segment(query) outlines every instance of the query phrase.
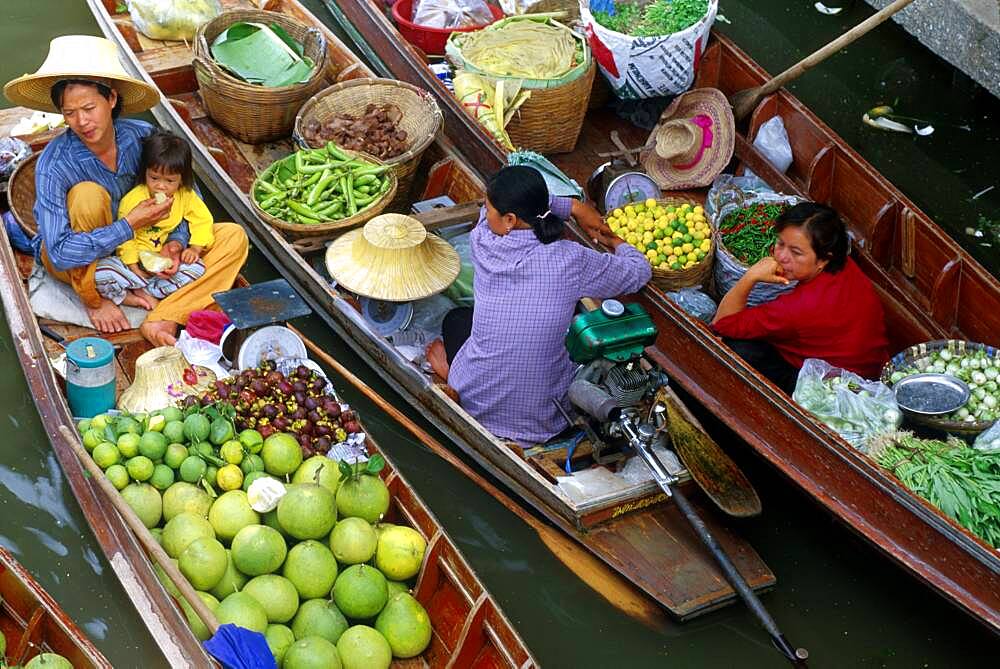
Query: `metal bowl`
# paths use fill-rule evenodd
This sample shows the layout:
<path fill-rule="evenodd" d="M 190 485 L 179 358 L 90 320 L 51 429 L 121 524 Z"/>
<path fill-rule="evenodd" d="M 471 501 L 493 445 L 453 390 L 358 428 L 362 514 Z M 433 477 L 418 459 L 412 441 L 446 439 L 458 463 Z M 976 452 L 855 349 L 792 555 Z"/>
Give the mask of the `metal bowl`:
<path fill-rule="evenodd" d="M 922 373 L 904 377 L 893 386 L 897 403 L 904 412 L 920 416 L 937 416 L 951 413 L 965 405 L 970 396 L 970 390 L 966 383 L 952 375 L 937 373 Z"/>

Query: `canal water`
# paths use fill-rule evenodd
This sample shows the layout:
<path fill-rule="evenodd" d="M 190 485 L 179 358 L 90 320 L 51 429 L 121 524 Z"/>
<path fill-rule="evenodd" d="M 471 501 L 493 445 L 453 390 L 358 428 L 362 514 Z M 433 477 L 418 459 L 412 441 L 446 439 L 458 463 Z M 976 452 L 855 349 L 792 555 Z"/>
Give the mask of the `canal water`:
<path fill-rule="evenodd" d="M 627 618 L 583 584 L 549 552 L 530 529 L 492 498 L 425 449 L 348 388 L 343 393 L 362 413 L 372 433 L 435 512 L 544 667 L 784 666 L 753 618 L 740 604 L 682 625 L 663 620 L 646 626 Z M 777 588 L 762 599 L 789 639 L 809 650 L 813 667 L 952 667 L 994 664 L 998 649 L 997 640 L 843 528 L 763 463 L 718 425 L 712 433 L 740 462 L 762 496 L 765 513 L 737 526 L 778 576 Z M 1000 188 L 975 197 L 999 178 L 992 161 L 1000 152 L 1000 105 L 893 25 L 887 25 L 792 85 L 799 97 L 996 273 L 1000 268 L 987 239 L 966 235 L 965 228 L 1000 221 Z M 61 475 L 23 379 L 6 325 L 0 325 L 0 403 L 0 422 L 8 436 L 0 453 L 0 543 L 12 551 L 119 667 L 164 666 L 92 536 Z M 776 73 L 870 13 L 860 1 L 835 18 L 818 14 L 808 2 L 725 0 L 721 11 L 732 23 L 719 26 L 766 68 Z M 70 33 L 98 33 L 82 0 L 6 0 L 0 4 L 0 80 L 37 68 L 52 36 Z M 929 139 L 883 133 L 860 124 L 861 113 L 880 102 L 895 103 L 898 113 L 933 119 L 938 130 Z M 405 403 L 312 318 L 303 329 L 400 408 Z M 252 255 L 247 274 L 255 281 L 277 276 L 258 253 Z M 319 16 L 325 16 L 318 2 L 308 3 Z"/>

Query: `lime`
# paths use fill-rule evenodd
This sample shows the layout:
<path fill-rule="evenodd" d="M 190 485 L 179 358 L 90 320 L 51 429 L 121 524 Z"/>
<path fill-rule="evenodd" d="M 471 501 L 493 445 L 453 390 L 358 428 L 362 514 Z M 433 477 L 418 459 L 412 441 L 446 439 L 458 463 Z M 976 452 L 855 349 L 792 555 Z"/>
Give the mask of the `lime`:
<path fill-rule="evenodd" d="M 341 483 L 337 491 L 336 497 L 337 509 L 341 517 L 360 517 L 371 523 L 377 522 L 388 509 L 390 499 L 389 492 L 383 481 L 377 476 L 363 474 L 355 478 L 350 479 Z"/>
<path fill-rule="evenodd" d="M 242 590 L 247 581 L 247 577 L 238 571 L 232 559 L 231 549 L 226 549 L 227 565 L 225 573 L 216 586 L 210 590 L 211 594 L 220 599 L 223 599 L 230 594 Z"/>
<path fill-rule="evenodd" d="M 232 422 L 225 418 L 216 418 L 210 425 L 209 439 L 215 446 L 220 446 L 226 442 L 235 438 L 235 431 Z"/>
<path fill-rule="evenodd" d="M 375 530 L 368 522 L 360 518 L 346 518 L 337 523 L 330 534 L 329 541 L 331 551 L 339 563 L 347 565 L 357 564 L 369 561 L 375 553 L 379 540 Z M 280 505 L 279 507 L 279 521 L 280 519 Z"/>
<path fill-rule="evenodd" d="M 139 454 L 139 450 L 140 436 L 133 433 L 123 433 L 117 440 L 117 446 L 123 457 L 130 458 Z"/>
<path fill-rule="evenodd" d="M 167 447 L 163 460 L 166 465 L 173 469 L 178 469 L 188 456 L 188 451 L 186 447 L 179 443 L 170 443 Z"/>
<path fill-rule="evenodd" d="M 163 532 L 163 548 L 171 557 L 178 558 L 187 546 L 194 541 L 201 538 L 215 539 L 216 535 L 211 524 L 201 515 L 189 512 L 181 512 L 166 523 Z"/>
<path fill-rule="evenodd" d="M 306 600 L 302 603 L 292 622 L 291 627 L 296 639 L 300 639 L 310 636 L 317 636 L 324 638 L 332 643 L 336 643 L 349 625 L 345 617 L 333 602 L 324 598 Z"/>
<path fill-rule="evenodd" d="M 184 432 L 188 442 L 193 443 L 202 442 L 207 440 L 210 434 L 211 424 L 206 416 L 198 413 L 193 413 L 185 418 L 183 423 L 184 427 Z"/>
<path fill-rule="evenodd" d="M 253 472 L 259 472 L 264 473 L 264 465 L 263 460 L 259 455 L 253 454 L 245 454 L 240 463 L 241 470 L 242 470 L 245 476 Z"/>
<path fill-rule="evenodd" d="M 266 471 L 272 475 L 280 477 L 294 472 L 302 462 L 302 455 L 299 443 L 292 435 L 285 433 L 275 433 L 267 438 L 264 442 L 261 454 Z"/>
<path fill-rule="evenodd" d="M 392 660 L 392 650 L 386 639 L 374 628 L 364 625 L 356 625 L 346 630 L 337 643 L 337 647 L 343 669 L 388 669 Z"/>
<path fill-rule="evenodd" d="M 247 582 L 242 591 L 254 597 L 264 608 L 270 623 L 284 623 L 290 621 L 295 614 L 299 607 L 299 596 L 296 588 L 288 579 L 282 576 L 273 574 L 265 574 L 252 578 Z"/>
<path fill-rule="evenodd" d="M 147 431 L 161 432 L 165 426 L 166 421 L 162 414 L 158 413 L 151 414 L 146 422 Z"/>
<path fill-rule="evenodd" d="M 216 616 L 220 624 L 230 623 L 257 632 L 264 633 L 267 627 L 267 616 L 263 608 L 254 598 L 243 592 L 235 592 L 223 599 L 216 611 Z"/>
<path fill-rule="evenodd" d="M 167 407 L 161 410 L 161 414 L 168 423 L 183 421 L 183 412 L 178 407 L 173 406 Z"/>
<path fill-rule="evenodd" d="M 379 613 L 386 603 L 388 595 L 385 576 L 377 569 L 366 565 L 360 564 L 349 567 L 340 574 L 334 584 L 332 592 L 333 599 L 337 606 L 348 618 L 359 619 L 366 619 L 374 617 Z"/>
<path fill-rule="evenodd" d="M 169 486 L 163 494 L 163 519 L 168 522 L 181 513 L 188 512 L 207 518 L 212 501 L 208 494 L 201 488 L 188 482 L 180 481 Z"/>
<path fill-rule="evenodd" d="M 387 587 L 389 600 L 391 601 L 394 596 L 401 593 L 410 594 L 410 588 L 407 583 L 393 580 L 387 580 Z"/>
<path fill-rule="evenodd" d="M 115 422 L 115 427 L 116 435 L 119 436 L 126 433 L 133 433 L 139 435 L 142 433 L 142 425 L 135 418 L 128 416 L 120 416 Z"/>
<path fill-rule="evenodd" d="M 397 526 L 383 530 L 380 534 L 375 555 L 375 566 L 389 578 L 402 581 L 413 577 L 419 572 L 426 549 L 426 541 L 416 530 L 405 526 Z"/>
<path fill-rule="evenodd" d="M 88 429 L 80 433 L 82 434 L 82 441 L 84 446 L 88 452 L 93 450 L 96 446 L 105 441 L 104 430 Z"/>
<path fill-rule="evenodd" d="M 90 419 L 90 427 L 94 429 L 103 430 L 110 424 L 112 423 L 111 417 L 107 414 L 100 414 Z"/>
<path fill-rule="evenodd" d="M 95 463 L 104 470 L 112 465 L 118 463 L 120 459 L 120 453 L 117 447 L 109 442 L 104 442 L 97 445 L 92 452 L 92 456 Z"/>
<path fill-rule="evenodd" d="M 228 491 L 232 491 L 240 489 L 243 483 L 243 474 L 239 467 L 235 464 L 228 464 L 218 469 L 216 477 L 216 484 L 221 490 Z"/>
<path fill-rule="evenodd" d="M 130 482 L 130 477 L 125 467 L 120 464 L 116 464 L 109 467 L 105 470 L 105 475 L 116 489 L 121 490 Z"/>
<path fill-rule="evenodd" d="M 162 431 L 163 435 L 167 438 L 168 441 L 176 443 L 183 443 L 186 439 L 183 422 L 179 420 L 167 422 Z"/>
<path fill-rule="evenodd" d="M 243 461 L 244 456 L 242 444 L 238 441 L 234 440 L 229 440 L 220 446 L 220 455 L 227 463 L 238 465 Z"/>
<path fill-rule="evenodd" d="M 72 663 L 60 654 L 44 652 L 35 656 L 24 665 L 24 669 L 73 669 Z"/>
<path fill-rule="evenodd" d="M 91 429 L 91 419 L 87 418 L 84 418 L 77 422 L 77 427 L 78 433 L 82 435 Z"/>
<path fill-rule="evenodd" d="M 199 455 L 205 458 L 214 457 L 215 453 L 214 448 L 211 443 L 204 441 L 193 443 L 189 448 L 189 453 L 195 455 Z"/>
<path fill-rule="evenodd" d="M 194 634 L 200 641 L 204 641 L 212 637 L 211 633 L 204 623 L 188 602 L 182 597 L 178 596 L 181 607 Z M 200 591 L 196 593 L 213 613 L 217 610 L 220 603 L 214 596 L 208 593 Z"/>
<path fill-rule="evenodd" d="M 154 528 L 160 523 L 162 512 L 162 502 L 159 492 L 150 485 L 143 483 L 131 483 L 121 490 L 121 495 L 147 528 Z"/>
<path fill-rule="evenodd" d="M 249 576 L 256 576 L 273 572 L 283 563 L 287 554 L 287 549 L 285 541 L 281 534 L 272 528 L 262 525 L 250 525 L 240 530 L 232 541 L 232 555 L 234 563 L 239 570 Z"/>
<path fill-rule="evenodd" d="M 329 534 L 337 520 L 336 497 L 326 488 L 316 483 L 305 483 L 289 486 L 287 492 L 278 503 L 277 510 L 278 521 L 287 533 L 298 539 L 320 539 Z"/>
<path fill-rule="evenodd" d="M 179 570 L 197 590 L 208 590 L 216 586 L 225 574 L 228 563 L 225 549 L 220 542 L 213 538 L 202 537 L 191 542 L 178 557 Z"/>
<path fill-rule="evenodd" d="M 423 652 L 429 644 L 432 636 L 432 627 L 428 614 L 422 605 L 410 595 L 404 593 L 391 597 L 375 621 L 375 629 L 382 634 L 391 647 L 392 655 L 398 658 L 412 658 Z"/>
<path fill-rule="evenodd" d="M 246 493 L 241 490 L 232 490 L 224 493 L 214 501 L 208 515 L 208 519 L 215 531 L 220 541 L 227 543 L 232 541 L 240 530 L 248 526 L 260 524 L 260 516 L 251 508 Z"/>
<path fill-rule="evenodd" d="M 205 474 L 207 467 L 206 462 L 199 457 L 190 455 L 183 460 L 180 466 L 179 471 L 181 479 L 189 483 L 197 483 Z"/>
<path fill-rule="evenodd" d="M 134 480 L 139 481 L 146 481 L 150 479 L 154 471 L 154 467 L 153 463 L 148 457 L 142 456 L 137 456 L 129 459 L 126 463 L 126 468 L 130 477 Z"/>
<path fill-rule="evenodd" d="M 295 586 L 302 600 L 328 597 L 337 576 L 338 566 L 333 554 L 323 543 L 313 540 L 305 540 L 290 548 L 281 573 Z"/>
<path fill-rule="evenodd" d="M 259 478 L 273 478 L 263 471 L 252 471 L 245 474 L 242 488 L 244 491 L 248 491 L 252 483 Z"/>
<path fill-rule="evenodd" d="M 214 465 L 208 465 L 205 471 L 204 477 L 213 487 L 217 489 L 217 485 L 216 480 L 217 480 L 218 468 Z"/>
<path fill-rule="evenodd" d="M 238 439 L 246 450 L 252 454 L 258 454 L 261 450 L 263 446 L 263 437 L 259 432 L 253 429 L 247 429 L 240 432 Z"/>
<path fill-rule="evenodd" d="M 162 433 L 156 432 L 146 432 L 141 437 L 139 444 L 139 452 L 154 461 L 162 460 L 166 451 L 168 443 L 167 439 Z"/>
<path fill-rule="evenodd" d="M 163 491 L 167 490 L 174 482 L 175 478 L 174 470 L 165 464 L 156 464 L 152 476 L 149 481 L 152 486 L 158 490 Z"/>
<path fill-rule="evenodd" d="M 315 455 L 305 460 L 295 472 L 292 478 L 292 483 L 317 483 L 329 489 L 332 493 L 336 493 L 340 480 L 340 472 L 336 462 L 322 455 Z"/>
<path fill-rule="evenodd" d="M 283 667 L 283 659 L 289 647 L 295 642 L 295 638 L 290 628 L 284 625 L 278 624 L 269 624 L 265 632 L 265 639 L 278 667 Z"/>
<path fill-rule="evenodd" d="M 343 665 L 340 659 L 337 647 L 326 639 L 316 636 L 307 636 L 296 641 L 286 650 L 281 666 L 285 669 L 343 669 Z"/>

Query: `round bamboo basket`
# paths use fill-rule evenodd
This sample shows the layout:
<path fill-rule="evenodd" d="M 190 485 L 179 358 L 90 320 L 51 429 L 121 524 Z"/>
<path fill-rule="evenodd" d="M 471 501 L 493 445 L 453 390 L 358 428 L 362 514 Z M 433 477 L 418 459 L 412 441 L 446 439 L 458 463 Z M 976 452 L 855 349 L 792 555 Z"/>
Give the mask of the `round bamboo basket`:
<path fill-rule="evenodd" d="M 506 128 L 507 133 L 513 145 L 519 149 L 527 149 L 542 153 L 567 153 L 574 150 L 587 112 L 596 68 L 593 59 L 584 74 L 569 82 L 555 87 L 530 89 L 531 95 L 514 114 Z"/>
<path fill-rule="evenodd" d="M 881 376 L 881 381 L 892 388 L 891 376 L 894 372 L 913 367 L 923 372 L 930 363 L 930 355 L 945 348 L 959 356 L 968 352 L 984 351 L 987 357 L 994 360 L 1000 357 L 1000 350 L 985 344 L 963 340 L 935 340 L 912 346 L 894 356 L 884 365 Z M 911 413 L 906 413 L 907 421 L 949 433 L 971 437 L 977 435 L 992 426 L 995 421 L 979 421 L 971 422 L 950 420 L 945 416 L 928 416 Z"/>
<path fill-rule="evenodd" d="M 270 166 L 255 180 L 250 192 L 250 197 L 254 210 L 261 219 L 280 231 L 288 238 L 294 240 L 307 239 L 311 241 L 332 239 L 349 230 L 360 226 L 386 209 L 396 194 L 398 181 L 392 170 L 387 170 L 385 174 L 391 181 L 389 189 L 380 197 L 352 216 L 319 224 L 303 224 L 285 221 L 270 214 L 261 209 L 254 196 L 258 181 L 272 167 Z M 354 158 L 360 158 L 377 165 L 384 165 L 383 161 L 364 153 L 341 149 L 344 153 Z"/>
<path fill-rule="evenodd" d="M 292 130 L 299 108 L 323 86 L 326 57 L 326 40 L 317 28 L 309 28 L 283 14 L 259 10 L 231 10 L 223 13 L 200 27 L 195 37 L 193 65 L 207 112 L 215 122 L 242 141 L 252 144 L 261 143 L 288 136 Z M 305 54 L 315 62 L 314 71 L 307 82 L 287 86 L 270 88 L 241 81 L 227 72 L 213 60 L 209 45 L 221 33 L 236 22 L 275 23 L 303 45 Z"/>
<path fill-rule="evenodd" d="M 380 105 L 390 103 L 396 105 L 403 114 L 397 127 L 407 133 L 407 148 L 402 154 L 382 161 L 391 166 L 398 181 L 396 197 L 387 207 L 394 208 L 399 204 L 408 204 L 408 198 L 418 165 L 424 152 L 434 139 L 443 124 L 443 115 L 435 100 L 427 91 L 405 82 L 388 79 L 359 78 L 336 84 L 319 92 L 304 104 L 295 119 L 293 137 L 299 146 L 311 148 L 320 148 L 308 144 L 302 131 L 308 122 L 315 121 L 322 123 L 338 114 L 361 115 L 368 104 Z"/>
<path fill-rule="evenodd" d="M 37 231 L 37 225 L 33 213 L 33 208 L 35 201 L 35 168 L 40 152 L 31 155 L 19 164 L 9 179 L 7 196 L 10 209 L 19 225 L 29 237 L 33 237 Z"/>

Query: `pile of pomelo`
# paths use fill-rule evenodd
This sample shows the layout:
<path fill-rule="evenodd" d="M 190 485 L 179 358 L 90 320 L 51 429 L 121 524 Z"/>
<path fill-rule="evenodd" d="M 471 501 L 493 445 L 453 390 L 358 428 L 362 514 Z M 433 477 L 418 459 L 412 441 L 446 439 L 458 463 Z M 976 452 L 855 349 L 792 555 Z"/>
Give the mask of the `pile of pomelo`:
<path fill-rule="evenodd" d="M 303 461 L 299 443 L 291 434 L 276 433 L 263 440 L 252 429 L 236 434 L 225 416 L 212 417 L 197 410 L 180 420 L 172 408 L 146 416 L 98 416 L 79 425 L 86 447 L 132 508 L 152 532 L 221 623 L 231 623 L 263 633 L 280 668 L 339 667 L 350 669 L 388 667 L 393 657 L 407 658 L 422 654 L 433 634 L 426 610 L 409 593 L 409 582 L 419 573 L 426 548 L 425 539 L 412 528 L 379 522 L 390 507 L 390 494 L 379 474 L 385 463 L 379 455 L 353 466 L 317 454 Z M 210 636 L 201 621 L 161 571 L 161 579 L 182 606 L 195 634 L 203 640 Z"/>

